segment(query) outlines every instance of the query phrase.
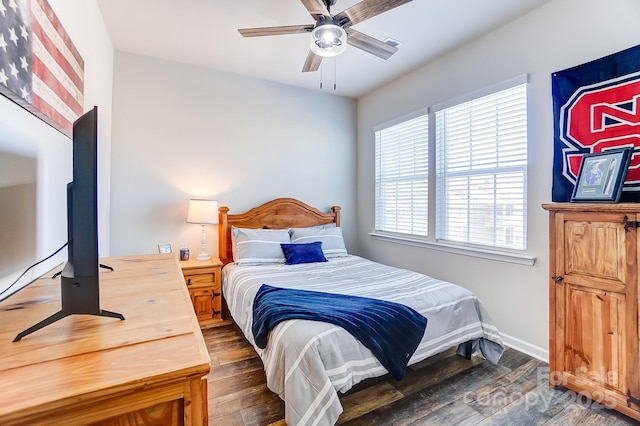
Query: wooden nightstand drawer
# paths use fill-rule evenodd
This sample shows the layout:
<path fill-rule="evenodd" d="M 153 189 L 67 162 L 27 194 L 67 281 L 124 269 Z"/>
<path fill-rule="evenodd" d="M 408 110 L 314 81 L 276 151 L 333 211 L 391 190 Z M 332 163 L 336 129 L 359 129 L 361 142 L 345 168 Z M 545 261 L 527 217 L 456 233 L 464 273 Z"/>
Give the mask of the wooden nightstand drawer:
<path fill-rule="evenodd" d="M 188 274 L 190 275 L 185 274 L 184 276 L 187 286 L 192 287 L 197 287 L 206 286 L 208 287 L 215 286 L 216 280 L 216 273 L 210 273 L 208 274 L 196 274 L 198 275 Z"/>

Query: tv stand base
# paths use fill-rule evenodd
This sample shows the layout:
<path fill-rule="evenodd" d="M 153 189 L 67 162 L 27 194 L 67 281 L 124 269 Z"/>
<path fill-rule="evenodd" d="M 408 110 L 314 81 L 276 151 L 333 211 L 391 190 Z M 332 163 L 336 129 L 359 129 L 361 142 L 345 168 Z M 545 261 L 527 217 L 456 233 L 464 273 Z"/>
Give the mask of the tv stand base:
<path fill-rule="evenodd" d="M 79 314 L 85 314 L 87 313 L 66 312 L 62 311 L 58 311 L 58 312 L 41 321 L 18 334 L 13 341 L 14 342 L 20 341 L 24 337 L 59 320 L 66 317 L 70 315 Z M 100 312 L 95 314 L 92 313 L 87 315 L 103 316 L 108 317 L 117 318 L 121 320 L 126 318 L 121 314 L 105 310 L 100 310 Z"/>

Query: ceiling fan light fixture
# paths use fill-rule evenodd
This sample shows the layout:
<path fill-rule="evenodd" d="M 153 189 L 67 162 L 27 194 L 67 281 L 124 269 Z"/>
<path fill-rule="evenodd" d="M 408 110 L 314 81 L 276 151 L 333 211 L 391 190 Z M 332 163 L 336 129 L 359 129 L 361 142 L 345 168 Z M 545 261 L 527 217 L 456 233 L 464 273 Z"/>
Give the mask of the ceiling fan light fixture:
<path fill-rule="evenodd" d="M 325 57 L 337 56 L 345 51 L 347 46 L 346 37 L 347 39 L 347 33 L 339 24 L 335 19 L 320 19 L 312 31 L 310 47 L 312 52 L 318 55 Z"/>

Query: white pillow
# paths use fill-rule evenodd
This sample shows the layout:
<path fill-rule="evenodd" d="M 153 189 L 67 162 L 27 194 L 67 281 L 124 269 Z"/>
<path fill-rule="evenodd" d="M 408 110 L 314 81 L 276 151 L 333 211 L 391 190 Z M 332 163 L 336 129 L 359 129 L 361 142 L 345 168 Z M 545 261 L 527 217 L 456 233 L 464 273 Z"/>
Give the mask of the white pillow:
<path fill-rule="evenodd" d="M 294 230 L 315 231 L 328 228 L 333 228 L 337 227 L 335 223 L 330 223 L 326 224 L 311 226 L 299 228 L 289 228 L 289 230 L 290 236 Z"/>
<path fill-rule="evenodd" d="M 306 228 L 290 228 L 289 231 L 291 235 L 291 243 L 308 243 L 318 241 L 322 242 L 322 246 L 323 252 L 326 258 L 338 257 L 348 255 L 344 242 L 342 231 L 340 227 L 310 227 Z"/>
<path fill-rule="evenodd" d="M 232 249 L 235 262 L 240 265 L 271 263 L 285 263 L 285 258 L 280 243 L 290 243 L 290 237 L 287 229 L 262 229 L 238 228 L 232 226 Z"/>

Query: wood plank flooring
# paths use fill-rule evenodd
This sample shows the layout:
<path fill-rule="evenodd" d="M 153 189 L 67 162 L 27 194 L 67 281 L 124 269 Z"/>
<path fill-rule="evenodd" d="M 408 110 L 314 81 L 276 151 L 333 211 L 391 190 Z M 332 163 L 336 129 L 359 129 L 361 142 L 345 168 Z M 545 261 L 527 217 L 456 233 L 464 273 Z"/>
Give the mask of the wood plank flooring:
<path fill-rule="evenodd" d="M 338 421 L 339 425 L 454 425 L 458 426 L 479 425 L 638 425 L 636 421 L 617 412 L 600 407 L 566 389 L 551 390 L 547 380 L 548 364 L 512 349 L 507 349 L 498 365 L 494 366 L 479 357 L 468 360 L 458 356 L 451 350 L 410 367 L 404 379 L 398 382 L 388 375 L 360 383 L 340 398 L 344 411 Z M 240 426 L 284 426 L 284 405 L 278 396 L 268 390 L 261 361 L 235 324 L 202 330 L 213 362 L 208 379 L 209 411 L 209 425 Z"/>

